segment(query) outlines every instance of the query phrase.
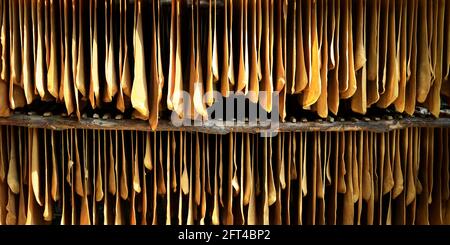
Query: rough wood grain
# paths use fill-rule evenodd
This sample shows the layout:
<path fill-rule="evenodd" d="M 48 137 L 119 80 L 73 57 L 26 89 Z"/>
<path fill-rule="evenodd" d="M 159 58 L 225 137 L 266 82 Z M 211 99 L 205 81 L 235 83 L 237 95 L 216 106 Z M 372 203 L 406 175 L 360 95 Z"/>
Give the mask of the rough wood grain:
<path fill-rule="evenodd" d="M 274 129 L 279 132 L 319 131 L 358 131 L 362 130 L 376 132 L 385 132 L 396 129 L 400 129 L 410 127 L 441 127 L 450 128 L 450 117 L 446 116 L 437 119 L 429 117 L 414 117 L 374 120 L 361 120 L 339 121 L 332 122 L 324 121 L 290 122 L 279 123 Z M 119 120 L 108 120 L 88 118 L 82 119 L 78 121 L 74 118 L 70 118 L 59 116 L 44 117 L 39 115 L 31 115 L 15 114 L 5 118 L 0 118 L 0 125 L 5 125 L 24 126 L 32 128 L 43 128 L 57 130 L 62 130 L 74 128 L 84 129 L 127 130 L 152 131 L 147 121 L 127 119 Z M 175 126 L 170 121 L 164 120 L 160 120 L 156 131 L 185 131 L 200 132 L 214 134 L 225 134 L 231 132 L 237 132 L 258 133 L 270 129 L 270 125 L 264 125 L 256 123 L 209 120 L 205 122 L 193 122 L 189 121 L 192 125 Z"/>

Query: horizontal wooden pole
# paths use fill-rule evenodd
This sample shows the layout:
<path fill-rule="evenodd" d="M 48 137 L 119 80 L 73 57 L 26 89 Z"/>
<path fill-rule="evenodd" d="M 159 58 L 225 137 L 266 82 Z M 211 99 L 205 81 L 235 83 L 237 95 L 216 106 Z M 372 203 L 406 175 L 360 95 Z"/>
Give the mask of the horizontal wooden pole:
<path fill-rule="evenodd" d="M 203 123 L 195 122 L 199 125 L 190 125 L 176 126 L 167 120 L 160 120 L 156 131 L 189 131 L 216 134 L 225 134 L 231 132 L 240 132 L 255 133 L 264 132 L 270 129 L 279 132 L 320 131 L 364 131 L 383 132 L 410 127 L 450 127 L 450 117 L 435 118 L 427 117 L 412 117 L 394 118 L 390 117 L 381 119 L 364 117 L 363 119 L 339 120 L 334 122 L 317 120 L 315 121 L 281 122 L 274 125 L 263 125 L 256 123 L 251 124 L 247 122 L 235 122 L 215 120 L 209 120 Z M 147 121 L 140 120 L 124 119 L 119 120 L 115 119 L 102 119 L 86 118 L 79 121 L 74 118 L 63 117 L 58 115 L 45 117 L 38 115 L 15 114 L 8 117 L 0 118 L 0 125 L 7 125 L 58 130 L 62 130 L 75 128 L 80 129 L 115 130 L 125 130 L 152 131 Z"/>

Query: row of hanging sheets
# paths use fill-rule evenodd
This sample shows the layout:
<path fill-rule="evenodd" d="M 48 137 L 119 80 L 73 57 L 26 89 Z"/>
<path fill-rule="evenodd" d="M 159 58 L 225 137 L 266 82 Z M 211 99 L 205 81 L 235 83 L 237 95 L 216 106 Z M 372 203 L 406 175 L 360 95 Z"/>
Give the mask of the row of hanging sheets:
<path fill-rule="evenodd" d="M 0 224 L 236 224 L 450 224 L 450 150 L 450 128 L 412 127 L 378 133 L 367 131 L 325 132 L 292 132 L 280 133 L 275 137 L 261 137 L 257 134 L 237 133 L 218 135 L 193 132 L 153 132 L 109 130 L 83 130 L 79 129 L 53 130 L 11 126 L 0 126 Z"/>
<path fill-rule="evenodd" d="M 0 116 L 9 116 L 13 110 L 44 101 L 63 107 L 67 114 L 80 117 L 85 111 L 107 109 L 122 113 L 127 111 L 132 117 L 149 121 L 151 128 L 155 129 L 163 111 L 173 111 L 183 118 L 208 120 L 208 108 L 216 102 L 209 92 L 217 90 L 226 98 L 232 92 L 243 94 L 252 103 L 258 103 L 266 112 L 271 112 L 274 103 L 278 103 L 280 119 L 284 120 L 288 114 L 306 110 L 312 111 L 324 119 L 330 114 L 353 112 L 365 114 L 370 107 L 387 108 L 411 115 L 419 104 L 425 106 L 435 117 L 439 116 L 442 102 L 450 97 L 450 2 L 443 0 L 369 0 L 353 1 L 349 0 L 317 1 L 306 0 L 282 1 L 267 0 L 215 1 L 165 1 L 93 0 L 62 1 L 50 0 L 0 0 L 1 43 Z M 190 96 L 185 100 L 180 91 L 186 91 Z M 271 92 L 280 92 L 276 98 Z"/>

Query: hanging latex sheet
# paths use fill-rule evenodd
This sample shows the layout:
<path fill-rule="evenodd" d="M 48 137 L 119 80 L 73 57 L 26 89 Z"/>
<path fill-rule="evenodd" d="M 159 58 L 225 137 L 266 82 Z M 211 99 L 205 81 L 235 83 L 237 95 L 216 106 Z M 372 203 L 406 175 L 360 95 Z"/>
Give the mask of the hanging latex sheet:
<path fill-rule="evenodd" d="M 411 127 L 378 133 L 366 131 L 324 132 L 285 132 L 269 138 L 249 133 L 232 133 L 225 135 L 216 135 L 194 132 L 155 132 L 71 129 L 66 130 L 34 129 L 12 126 L 1 126 L 0 165 L 0 224 L 47 224 L 51 222 L 65 224 L 319 224 L 449 224 L 449 154 L 447 150 L 450 138 L 449 128 L 425 128 Z"/>
<path fill-rule="evenodd" d="M 418 0 L 360 1 L 342 0 L 324 1 L 302 0 L 288 1 L 256 0 L 162 1 L 97 0 L 57 1 L 52 0 L 20 1 L 2 0 L 0 28 L 1 52 L 0 115 L 6 117 L 14 110 L 30 111 L 41 109 L 74 116 L 79 119 L 105 113 L 149 121 L 150 128 L 156 129 L 160 119 L 167 119 L 172 110 L 180 119 L 208 120 L 208 108 L 217 106 L 224 101 L 218 98 L 237 94 L 269 113 L 275 108 L 281 121 L 300 114 L 310 115 L 310 111 L 322 119 L 331 115 L 344 116 L 350 113 L 364 114 L 376 107 L 382 111 L 394 111 L 411 115 L 416 111 L 416 105 L 426 108 L 435 118 L 448 106 L 449 38 L 446 32 L 449 8 L 446 0 Z"/>

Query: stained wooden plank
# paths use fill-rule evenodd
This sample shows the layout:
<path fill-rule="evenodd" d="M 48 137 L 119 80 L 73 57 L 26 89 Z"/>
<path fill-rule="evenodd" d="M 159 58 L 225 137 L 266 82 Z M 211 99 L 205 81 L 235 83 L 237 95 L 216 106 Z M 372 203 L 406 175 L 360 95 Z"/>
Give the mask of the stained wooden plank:
<path fill-rule="evenodd" d="M 184 125 L 178 126 L 167 120 L 160 120 L 156 131 L 190 131 L 217 134 L 225 134 L 231 132 L 240 132 L 257 133 L 272 130 L 280 132 L 311 131 L 358 131 L 363 130 L 377 132 L 382 132 L 409 127 L 450 127 L 450 117 L 435 118 L 427 117 L 406 117 L 404 118 L 389 118 L 377 120 L 352 120 L 336 121 L 332 122 L 328 121 L 307 121 L 287 122 L 269 125 L 255 122 L 237 122 L 214 120 L 209 120 L 203 123 L 199 122 L 186 121 Z M 126 119 L 119 120 L 111 119 L 106 120 L 102 119 L 85 118 L 78 121 L 74 118 L 70 118 L 59 116 L 53 116 L 45 117 L 38 115 L 15 114 L 6 118 L 0 118 L 0 125 L 7 125 L 22 126 L 34 128 L 43 128 L 57 130 L 61 130 L 73 128 L 88 129 L 119 130 L 128 130 L 151 131 L 149 124 L 145 121 Z"/>

